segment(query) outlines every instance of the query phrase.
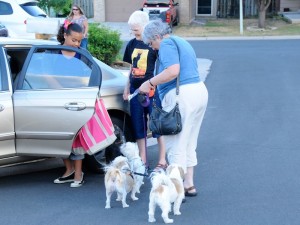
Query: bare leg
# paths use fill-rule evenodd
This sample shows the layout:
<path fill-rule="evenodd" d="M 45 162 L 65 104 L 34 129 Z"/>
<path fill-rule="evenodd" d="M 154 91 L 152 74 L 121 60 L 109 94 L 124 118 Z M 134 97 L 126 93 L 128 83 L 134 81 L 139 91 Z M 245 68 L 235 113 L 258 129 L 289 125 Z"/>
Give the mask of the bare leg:
<path fill-rule="evenodd" d="M 81 181 L 82 177 L 82 160 L 74 160 L 75 171 L 75 175 L 74 180 L 77 181 Z"/>
<path fill-rule="evenodd" d="M 184 178 L 184 186 L 185 188 L 189 188 L 193 186 L 194 186 L 194 167 L 187 167 L 187 171 Z M 189 192 L 189 193 L 193 193 L 197 191 L 194 189 L 190 191 Z"/>
<path fill-rule="evenodd" d="M 144 163 L 148 162 L 147 161 L 146 150 L 145 142 L 145 138 L 141 138 L 143 139 L 137 139 L 137 144 L 139 149 L 139 153 L 141 158 Z"/>
<path fill-rule="evenodd" d="M 65 163 L 66 170 L 64 174 L 63 173 L 63 177 L 70 175 L 74 170 L 74 166 L 72 161 L 69 159 L 63 159 L 64 165 Z"/>
<path fill-rule="evenodd" d="M 165 144 L 163 136 L 161 136 L 158 138 L 157 139 L 159 150 L 158 164 L 165 165 L 167 164 L 166 159 L 166 151 Z"/>

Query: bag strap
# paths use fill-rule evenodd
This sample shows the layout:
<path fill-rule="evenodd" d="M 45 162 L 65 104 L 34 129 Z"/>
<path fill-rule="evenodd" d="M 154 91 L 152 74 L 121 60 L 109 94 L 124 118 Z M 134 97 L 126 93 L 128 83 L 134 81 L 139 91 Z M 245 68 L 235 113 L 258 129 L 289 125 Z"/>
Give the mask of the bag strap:
<path fill-rule="evenodd" d="M 177 79 L 176 82 L 176 95 L 179 95 L 179 87 L 180 77 L 180 73 L 179 73 L 176 79 Z M 180 54 L 178 45 L 175 40 L 171 37 L 170 36 L 170 40 L 172 40 L 176 47 L 178 52 L 179 58 L 180 61 Z M 155 73 L 157 76 L 158 72 L 159 56 L 157 56 L 157 60 L 156 65 Z"/>
<path fill-rule="evenodd" d="M 176 86 L 176 95 L 179 95 L 179 85 L 180 75 L 180 71 L 177 77 Z M 177 49 L 179 58 L 179 63 L 180 61 L 180 54 L 178 45 L 176 41 L 171 37 L 170 36 L 170 40 L 172 40 L 175 45 Z"/>

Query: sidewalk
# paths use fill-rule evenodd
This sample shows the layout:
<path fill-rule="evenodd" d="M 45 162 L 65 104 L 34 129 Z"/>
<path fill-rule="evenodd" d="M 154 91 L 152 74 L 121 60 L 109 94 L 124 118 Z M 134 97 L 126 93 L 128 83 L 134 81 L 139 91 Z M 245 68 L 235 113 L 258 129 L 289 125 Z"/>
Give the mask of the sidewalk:
<path fill-rule="evenodd" d="M 300 39 L 300 35 L 289 36 L 285 35 L 281 36 L 247 36 L 239 35 L 241 36 L 221 37 L 185 37 L 184 34 L 180 34 L 175 31 L 174 35 L 177 35 L 187 40 L 197 40 L 201 41 L 202 40 L 270 40 L 291 39 Z M 127 22 L 103 22 L 101 24 L 119 32 L 120 32 L 121 36 L 120 35 L 121 40 L 126 41 L 128 41 L 134 37 L 130 34 L 130 30 L 128 25 Z"/>

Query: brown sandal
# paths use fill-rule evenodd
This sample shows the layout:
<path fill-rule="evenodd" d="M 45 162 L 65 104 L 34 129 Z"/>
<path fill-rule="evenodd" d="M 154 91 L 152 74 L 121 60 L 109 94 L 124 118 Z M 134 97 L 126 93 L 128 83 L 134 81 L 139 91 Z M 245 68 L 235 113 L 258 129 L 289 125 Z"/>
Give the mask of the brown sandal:
<path fill-rule="evenodd" d="M 166 164 L 162 164 L 158 163 L 154 169 L 154 170 L 158 170 L 161 169 L 166 170 L 166 169 L 168 166 L 167 162 Z"/>
<path fill-rule="evenodd" d="M 197 189 L 193 186 L 192 186 L 188 188 L 185 188 L 185 196 L 192 197 L 193 197 L 197 196 L 197 192 L 195 191 L 196 192 L 191 192 L 189 191 L 195 190 Z"/>

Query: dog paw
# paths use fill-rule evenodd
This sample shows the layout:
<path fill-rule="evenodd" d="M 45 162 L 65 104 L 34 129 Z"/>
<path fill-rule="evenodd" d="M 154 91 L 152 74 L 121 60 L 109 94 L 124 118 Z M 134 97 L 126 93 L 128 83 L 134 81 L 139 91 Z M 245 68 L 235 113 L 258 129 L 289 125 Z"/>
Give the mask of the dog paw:
<path fill-rule="evenodd" d="M 164 222 L 167 223 L 173 223 L 175 221 L 172 219 L 164 219 Z"/>
<path fill-rule="evenodd" d="M 181 215 L 181 212 L 179 210 L 178 212 L 174 212 L 174 215 Z"/>
<path fill-rule="evenodd" d="M 130 206 L 127 204 L 123 204 L 123 208 L 126 208 Z"/>
<path fill-rule="evenodd" d="M 107 205 L 105 207 L 106 209 L 110 209 L 111 207 Z"/>
<path fill-rule="evenodd" d="M 139 199 L 140 198 L 134 197 L 132 197 L 132 200 L 135 201 Z"/>
<path fill-rule="evenodd" d="M 156 222 L 156 219 L 154 218 L 149 218 L 148 221 L 149 222 L 151 223 Z"/>

